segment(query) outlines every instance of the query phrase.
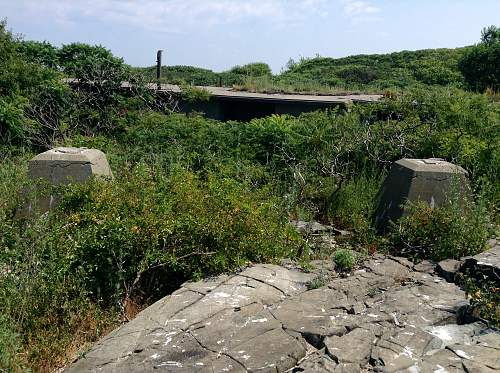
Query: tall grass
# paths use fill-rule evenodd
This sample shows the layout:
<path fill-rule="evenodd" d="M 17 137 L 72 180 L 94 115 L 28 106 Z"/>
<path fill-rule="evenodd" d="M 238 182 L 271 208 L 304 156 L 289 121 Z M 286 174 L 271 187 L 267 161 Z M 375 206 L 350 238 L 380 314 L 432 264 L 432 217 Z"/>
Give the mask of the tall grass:
<path fill-rule="evenodd" d="M 365 93 L 380 93 L 383 91 L 375 88 L 353 89 L 352 87 L 339 85 L 332 86 L 311 80 L 294 82 L 281 81 L 269 76 L 264 76 L 262 77 L 245 77 L 241 83 L 232 85 L 233 90 L 261 93 L 276 94 L 276 93 L 289 94 L 325 95 L 352 95 Z"/>

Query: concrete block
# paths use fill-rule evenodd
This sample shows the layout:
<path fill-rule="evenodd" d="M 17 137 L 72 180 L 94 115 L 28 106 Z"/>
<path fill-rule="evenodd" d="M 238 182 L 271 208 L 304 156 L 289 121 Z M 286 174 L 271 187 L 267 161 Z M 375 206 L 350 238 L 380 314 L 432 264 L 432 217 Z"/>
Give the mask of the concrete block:
<path fill-rule="evenodd" d="M 112 177 L 112 173 L 105 154 L 101 151 L 96 149 L 65 147 L 59 147 L 40 154 L 30 160 L 28 166 L 28 172 L 30 179 L 35 180 L 42 179 L 52 185 L 66 185 L 72 183 L 83 183 L 93 176 L 98 177 Z M 30 216 L 35 210 L 41 213 L 44 213 L 56 207 L 60 201 L 60 196 L 52 194 L 50 195 L 38 196 L 35 201 L 32 201 L 19 208 L 15 215 L 19 218 Z M 30 192 L 26 190 L 23 193 L 27 195 Z"/>
<path fill-rule="evenodd" d="M 65 147 L 59 147 L 45 152 L 38 155 L 29 161 L 29 174 L 30 178 L 35 180 L 41 178 L 46 180 L 53 185 L 62 185 L 72 183 L 83 183 L 92 176 L 103 176 L 112 177 L 112 173 L 105 154 L 101 151 L 96 149 Z"/>
<path fill-rule="evenodd" d="M 470 199 L 470 190 L 467 177 L 467 172 L 461 167 L 440 159 L 432 158 L 430 159 L 402 159 L 395 162 L 379 193 L 379 201 L 375 216 L 375 224 L 379 232 L 386 231 L 390 220 L 395 221 L 405 215 L 404 205 L 408 201 L 414 202 L 419 201 L 427 202 L 432 207 L 438 207 L 446 204 L 453 192 L 458 193 Z"/>

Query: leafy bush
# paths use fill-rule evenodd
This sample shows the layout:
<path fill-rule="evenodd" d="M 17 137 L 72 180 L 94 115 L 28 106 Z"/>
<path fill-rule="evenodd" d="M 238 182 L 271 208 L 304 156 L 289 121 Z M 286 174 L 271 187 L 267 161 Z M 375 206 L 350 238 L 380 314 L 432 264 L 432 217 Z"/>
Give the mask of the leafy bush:
<path fill-rule="evenodd" d="M 56 69 L 59 67 L 59 62 L 58 51 L 56 47 L 45 41 L 44 42 L 32 41 L 26 41 L 22 40 L 19 44 L 18 50 L 20 54 L 22 54 L 25 59 L 33 63 L 39 64 L 44 66 L 44 67 Z"/>
<path fill-rule="evenodd" d="M 53 111 L 46 110 L 42 113 L 38 110 L 41 106 L 41 98 L 51 94 L 53 87 L 61 88 L 60 76 L 57 72 L 32 63 L 26 62 L 18 52 L 19 40 L 8 31 L 4 22 L 0 22 L 0 54 L 2 58 L 0 62 L 0 141 L 4 144 L 38 144 L 40 139 L 47 137 L 39 133 L 52 132 L 59 122 L 58 114 L 61 114 L 56 100 L 43 108 L 48 110 L 49 106 Z M 50 126 L 44 126 L 50 122 Z"/>
<path fill-rule="evenodd" d="M 181 95 L 184 100 L 191 103 L 200 101 L 205 102 L 210 100 L 211 95 L 209 91 L 205 89 L 192 86 L 188 85 L 182 85 L 181 88 L 182 92 Z"/>
<path fill-rule="evenodd" d="M 130 76 L 129 69 L 121 59 L 115 57 L 106 48 L 78 43 L 66 45 L 58 49 L 47 43 L 25 42 L 15 37 L 6 28 L 5 22 L 0 22 L 0 29 L 0 101 L 0 141 L 4 144 L 29 144 L 45 148 L 51 147 L 56 140 L 77 133 L 97 134 L 96 132 L 111 132 L 119 129 L 120 119 L 128 112 L 130 103 L 126 92 L 121 91 L 121 83 Z M 139 81 L 134 81 L 133 92 L 144 107 L 150 104 L 149 92 L 143 88 Z M 72 91 L 63 80 L 64 74 L 79 81 Z M 170 102 L 164 105 L 168 110 Z"/>
<path fill-rule="evenodd" d="M 408 205 L 406 215 L 393 225 L 391 238 L 396 254 L 410 257 L 414 259 L 422 259 L 427 258 L 437 261 L 450 258 L 459 259 L 465 256 L 474 255 L 485 250 L 486 242 L 490 235 L 488 215 L 484 203 L 479 203 L 475 206 L 468 206 L 466 201 L 455 198 L 448 205 L 437 208 L 432 208 L 428 204 L 421 202 Z"/>
<path fill-rule="evenodd" d="M 481 43 L 471 49 L 461 60 L 459 66 L 468 86 L 472 90 L 482 92 L 489 88 L 495 91 L 500 91 L 500 40 L 489 43 Z"/>
<path fill-rule="evenodd" d="M 210 175 L 198 176 L 188 171 L 173 170 L 171 176 L 158 169 L 138 165 L 115 173 L 116 181 L 93 180 L 86 184 L 69 186 L 64 190 L 59 208 L 48 215 L 34 216 L 26 220 L 15 220 L 12 213 L 20 201 L 12 201 L 12 192 L 22 188 L 13 184 L 4 192 L 1 184 L 0 215 L 0 295 L 0 314 L 14 320 L 11 326 L 18 338 L 30 366 L 43 371 L 64 363 L 64 357 L 87 342 L 93 341 L 118 321 L 119 314 L 125 313 L 131 300 L 140 308 L 174 290 L 182 281 L 234 269 L 249 262 L 276 261 L 284 257 L 296 257 L 302 244 L 300 237 L 287 223 L 286 215 L 277 200 L 264 189 L 256 190 L 233 180 Z M 20 171 L 16 166 L 3 172 L 6 177 Z M 2 274 L 6 267 L 9 275 Z"/>
<path fill-rule="evenodd" d="M 478 279 L 476 273 L 474 277 L 469 273 L 460 275 L 459 282 L 466 292 L 470 297 L 470 306 L 472 309 L 472 313 L 474 316 L 482 318 L 489 321 L 493 327 L 500 327 L 500 289 L 497 282 L 485 279 Z"/>
<path fill-rule="evenodd" d="M 61 207 L 73 224 L 64 230 L 64 236 L 74 237 L 75 246 L 68 247 L 69 252 L 74 251 L 75 265 L 83 265 L 88 283 L 87 288 L 99 297 L 109 299 L 123 283 L 131 285 L 140 271 L 159 264 L 172 273 L 184 274 L 176 280 L 233 269 L 249 261 L 271 261 L 286 256 L 295 256 L 294 246 L 300 243 L 295 235 L 286 225 L 276 201 L 265 194 L 247 191 L 245 187 L 229 179 L 219 179 L 209 174 L 205 180 L 188 172 L 178 171 L 168 178 L 150 169 L 139 166 L 124 174 L 114 183 L 95 183 L 77 187 L 65 195 Z"/>
<path fill-rule="evenodd" d="M 197 86 L 214 86 L 219 84 L 219 74 L 207 69 L 200 68 L 192 66 L 186 66 L 179 65 L 175 66 L 161 66 L 161 76 L 162 81 L 173 84 L 185 84 Z M 156 66 L 150 66 L 152 67 L 140 68 L 133 68 L 136 72 L 150 79 L 156 79 Z"/>
<path fill-rule="evenodd" d="M 303 58 L 297 62 L 292 60 L 281 74 L 275 77 L 276 82 L 289 82 L 291 85 L 307 81 L 328 86 L 335 86 L 350 90 L 369 89 L 406 88 L 413 87 L 421 83 L 428 85 L 449 85 L 462 86 L 463 79 L 458 68 L 458 61 L 467 50 L 467 48 L 458 48 L 456 49 L 434 49 L 414 51 L 405 51 L 381 55 L 358 55 L 335 59 L 318 56 L 314 58 Z"/>
<path fill-rule="evenodd" d="M 318 289 L 326 285 L 328 279 L 326 275 L 322 274 L 319 275 L 307 283 L 307 286 L 308 290 Z"/>
<path fill-rule="evenodd" d="M 236 66 L 232 68 L 229 72 L 234 74 L 254 77 L 271 76 L 272 72 L 268 64 L 260 62 L 252 63 L 241 66 Z"/>
<path fill-rule="evenodd" d="M 344 67 L 336 72 L 336 75 L 343 79 L 347 84 L 367 84 L 375 80 L 379 77 L 379 73 L 375 69 L 364 66 L 349 65 L 349 66 Z"/>
<path fill-rule="evenodd" d="M 500 86 L 500 27 L 490 26 L 482 30 L 481 42 L 477 45 L 471 48 L 459 61 L 459 67 L 466 81 L 469 88 L 473 90 L 482 92 L 488 89 L 499 92 Z"/>
<path fill-rule="evenodd" d="M 351 271 L 354 267 L 356 263 L 356 258 L 353 253 L 353 252 L 347 249 L 340 249 L 335 252 L 333 256 L 333 260 L 336 265 L 336 269 L 337 269 L 343 272 Z"/>
<path fill-rule="evenodd" d="M 431 59 L 427 60 L 417 61 L 411 64 L 413 67 L 413 73 L 416 80 L 425 84 L 432 85 L 439 85 L 443 86 L 452 85 L 460 85 L 463 79 L 461 74 L 455 66 L 451 67 L 440 64 L 436 64 L 436 60 Z"/>
<path fill-rule="evenodd" d="M 384 174 L 378 175 L 373 175 L 363 174 L 345 182 L 334 195 L 329 206 L 328 214 L 329 220 L 336 227 L 352 231 L 356 240 L 363 245 L 370 243 L 374 240 L 375 232 L 372 226 L 371 218 L 376 206 L 376 196 L 381 186 L 384 179 Z"/>
<path fill-rule="evenodd" d="M 19 353 L 20 348 L 19 344 L 18 337 L 15 333 L 11 328 L 12 322 L 6 319 L 5 315 L 0 314 L 0 371 L 5 372 L 20 372 L 24 370 L 17 354 Z"/>

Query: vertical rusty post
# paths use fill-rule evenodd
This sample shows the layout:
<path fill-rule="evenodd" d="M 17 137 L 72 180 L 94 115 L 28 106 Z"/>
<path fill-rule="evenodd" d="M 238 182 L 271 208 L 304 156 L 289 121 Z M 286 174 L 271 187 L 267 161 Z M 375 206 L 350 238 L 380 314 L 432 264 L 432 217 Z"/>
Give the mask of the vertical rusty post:
<path fill-rule="evenodd" d="M 157 89 L 160 90 L 161 88 L 161 75 L 162 57 L 162 50 L 158 50 L 157 53 L 157 60 L 156 73 L 157 85 Z"/>

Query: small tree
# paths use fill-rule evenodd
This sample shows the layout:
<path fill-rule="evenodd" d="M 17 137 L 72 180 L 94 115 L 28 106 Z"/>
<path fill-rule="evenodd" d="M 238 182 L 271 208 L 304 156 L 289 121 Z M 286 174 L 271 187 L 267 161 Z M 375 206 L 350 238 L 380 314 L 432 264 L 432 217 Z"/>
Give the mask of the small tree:
<path fill-rule="evenodd" d="M 489 88 L 497 92 L 500 88 L 500 28 L 495 26 L 491 26 L 482 30 L 482 35 L 481 42 L 470 49 L 459 62 L 459 68 L 462 73 L 469 88 L 475 91 L 484 91 Z"/>
<path fill-rule="evenodd" d="M 497 27 L 493 25 L 483 29 L 481 33 L 481 42 L 487 44 L 489 44 L 500 41 L 500 27 Z"/>
<path fill-rule="evenodd" d="M 129 67 L 124 64 L 123 59 L 115 57 L 109 50 L 101 46 L 94 46 L 82 43 L 72 43 L 61 47 L 58 51 L 59 68 L 68 78 L 77 79 L 73 87 L 73 100 L 77 103 L 73 115 L 81 130 L 90 133 L 113 130 L 116 126 L 116 113 L 121 97 L 121 83 L 127 80 Z"/>
<path fill-rule="evenodd" d="M 0 21 L 0 144 L 30 144 L 47 146 L 59 132 L 61 125 L 60 119 L 65 109 L 64 100 L 68 93 L 65 86 L 60 80 L 60 74 L 56 71 L 45 66 L 37 59 L 50 54 L 51 45 L 47 43 L 24 43 L 20 38 L 12 34 L 8 29 L 5 21 Z"/>
<path fill-rule="evenodd" d="M 52 45 L 48 42 L 28 41 L 22 40 L 18 46 L 18 51 L 25 59 L 28 62 L 39 64 L 45 67 L 49 68 L 58 69 L 58 53 L 57 48 Z"/>
<path fill-rule="evenodd" d="M 235 74 L 248 76 L 252 77 L 271 76 L 272 72 L 268 64 L 259 62 L 255 62 L 257 63 L 252 63 L 241 66 L 236 66 L 231 69 L 230 72 Z"/>

